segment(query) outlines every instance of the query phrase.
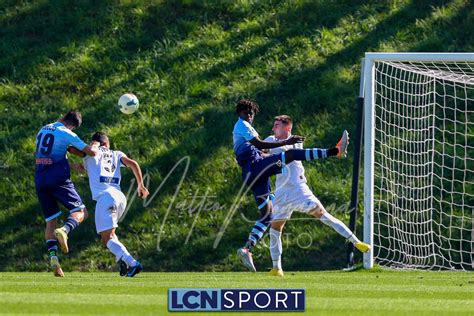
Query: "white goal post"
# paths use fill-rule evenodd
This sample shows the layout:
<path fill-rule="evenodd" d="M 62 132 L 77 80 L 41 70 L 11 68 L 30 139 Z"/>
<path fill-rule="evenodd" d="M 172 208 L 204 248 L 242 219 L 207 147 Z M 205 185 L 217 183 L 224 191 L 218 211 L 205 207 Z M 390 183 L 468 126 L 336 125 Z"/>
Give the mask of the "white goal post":
<path fill-rule="evenodd" d="M 364 268 L 371 268 L 376 264 L 393 268 L 404 268 L 466 270 L 474 270 L 474 215 L 474 53 L 365 53 L 361 83 L 364 101 L 364 241 L 371 245 L 371 251 L 364 255 Z"/>

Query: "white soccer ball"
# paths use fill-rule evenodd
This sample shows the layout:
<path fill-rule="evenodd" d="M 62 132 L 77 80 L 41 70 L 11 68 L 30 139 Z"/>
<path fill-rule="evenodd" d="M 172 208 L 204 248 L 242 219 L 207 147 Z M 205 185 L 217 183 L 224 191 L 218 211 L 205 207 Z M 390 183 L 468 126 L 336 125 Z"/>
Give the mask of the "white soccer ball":
<path fill-rule="evenodd" d="M 134 94 L 130 93 L 126 93 L 121 96 L 118 101 L 118 105 L 121 112 L 128 115 L 133 113 L 138 109 L 139 105 L 139 101 L 137 97 Z"/>

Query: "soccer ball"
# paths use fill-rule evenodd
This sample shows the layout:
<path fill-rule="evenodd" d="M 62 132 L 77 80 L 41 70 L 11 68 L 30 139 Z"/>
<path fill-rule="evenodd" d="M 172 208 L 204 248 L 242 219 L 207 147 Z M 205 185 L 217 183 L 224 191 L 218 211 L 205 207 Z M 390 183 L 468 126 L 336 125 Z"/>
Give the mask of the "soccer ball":
<path fill-rule="evenodd" d="M 139 101 L 137 97 L 134 94 L 130 93 L 126 93 L 121 96 L 118 101 L 118 105 L 121 112 L 128 115 L 133 113 L 138 109 L 139 105 Z"/>

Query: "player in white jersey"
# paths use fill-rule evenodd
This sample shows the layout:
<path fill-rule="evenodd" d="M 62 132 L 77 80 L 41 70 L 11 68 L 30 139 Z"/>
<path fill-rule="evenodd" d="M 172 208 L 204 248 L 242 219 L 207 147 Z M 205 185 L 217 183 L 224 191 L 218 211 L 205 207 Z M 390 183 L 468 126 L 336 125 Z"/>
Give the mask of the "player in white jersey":
<path fill-rule="evenodd" d="M 370 248 L 370 246 L 360 241 L 345 224 L 328 213 L 322 204 L 314 195 L 309 188 L 304 173 L 305 171 L 301 161 L 295 161 L 286 166 L 286 170 L 276 176 L 276 182 L 275 199 L 273 205 L 273 219 L 270 231 L 270 251 L 273 263 L 273 267 L 269 274 L 276 276 L 283 276 L 282 263 L 281 265 L 282 243 L 281 238 L 283 227 L 294 211 L 306 213 L 317 218 L 354 244 L 356 248 L 363 252 L 367 252 Z M 273 130 L 274 135 L 267 137 L 264 141 L 271 142 L 282 141 L 291 137 L 292 125 L 292 118 L 286 115 L 275 116 Z M 297 143 L 298 144 L 284 146 L 270 149 L 270 154 L 277 154 L 290 149 L 303 149 L 303 144 Z"/>
<path fill-rule="evenodd" d="M 142 174 L 139 164 L 134 160 L 127 157 L 123 152 L 119 151 L 110 150 L 110 143 L 106 134 L 101 132 L 96 132 L 92 138 L 92 147 L 98 147 L 98 154 L 94 157 L 84 157 L 82 166 L 87 172 L 89 179 L 89 183 L 93 199 L 97 202 L 95 212 L 96 231 L 101 237 L 103 244 L 115 255 L 120 267 L 120 275 L 132 277 L 138 273 L 143 269 L 140 263 L 132 257 L 124 245 L 118 240 L 115 231 L 118 226 L 118 222 L 125 210 L 127 202 L 125 196 L 122 192 L 120 186 L 121 176 L 120 167 L 127 167 L 131 168 L 138 183 L 138 195 L 144 199 L 149 195 L 149 190 L 144 186 Z"/>

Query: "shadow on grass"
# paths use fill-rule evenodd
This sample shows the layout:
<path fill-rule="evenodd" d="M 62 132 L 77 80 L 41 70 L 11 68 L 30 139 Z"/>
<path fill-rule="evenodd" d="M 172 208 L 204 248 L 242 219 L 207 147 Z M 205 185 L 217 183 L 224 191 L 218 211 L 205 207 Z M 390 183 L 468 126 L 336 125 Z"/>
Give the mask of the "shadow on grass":
<path fill-rule="evenodd" d="M 336 67 L 357 65 L 364 52 L 374 50 L 384 41 L 429 15 L 431 6 L 443 3 L 439 1 L 434 4 L 410 3 L 377 25 L 375 30 L 363 36 L 356 42 L 333 54 L 329 54 L 320 66 L 295 70 L 280 78 L 275 84 L 253 96 L 261 105 L 278 103 L 279 107 L 266 107 L 258 122 L 270 121 L 282 106 L 288 114 L 297 113 L 295 121 L 317 121 L 317 113 L 330 110 L 332 119 L 337 120 L 337 126 L 353 126 L 354 114 L 339 116 L 343 109 L 332 106 L 352 99 L 358 92 L 358 79 L 350 80 L 343 92 L 334 88 L 320 96 L 321 83 Z M 90 37 L 113 31 L 113 23 L 125 23 L 115 20 L 113 7 L 104 2 L 97 8 L 85 1 L 71 10 L 66 10 L 68 3 L 53 2 L 39 5 L 8 20 L 0 19 L 0 26 L 9 34 L 22 34 L 13 45 L 0 48 L 11 59 L 3 60 L 0 69 L 14 81 L 35 76 L 36 68 L 49 58 L 55 60 L 64 56 L 63 47 L 74 41 L 78 47 Z M 223 148 L 231 147 L 231 130 L 236 118 L 233 112 L 233 96 L 219 104 L 212 91 L 189 98 L 175 113 L 176 119 L 156 124 L 146 125 L 150 141 L 158 143 L 172 138 L 179 140 L 163 153 L 148 157 L 144 169 L 156 170 L 158 175 L 152 177 L 152 184 L 156 184 L 172 165 L 183 156 L 191 156 L 191 167 L 186 185 L 191 186 L 193 181 L 201 184 L 213 179 L 199 179 L 205 168 Z M 144 12 L 130 10 L 123 18 L 131 21 L 118 36 L 118 40 L 107 47 L 100 57 L 113 56 L 111 64 L 125 60 L 131 61 L 151 50 L 154 42 L 173 36 L 183 39 L 204 24 L 221 23 L 226 28 L 245 18 L 245 14 L 223 7 L 221 11 L 208 5 L 196 3 L 188 5 L 178 1 L 167 1 Z M 197 227 L 203 231 L 184 248 L 181 240 L 168 236 L 164 241 L 165 251 L 157 254 L 155 241 L 147 243 L 139 250 L 149 270 L 167 269 L 177 271 L 210 268 L 223 263 L 246 238 L 251 225 L 238 218 L 233 220 L 218 249 L 211 249 L 215 236 L 225 214 L 225 210 L 214 219 L 212 230 Z M 348 2 L 340 4 L 331 1 L 327 3 L 309 3 L 278 16 L 279 30 L 269 43 L 257 47 L 242 55 L 238 59 L 220 63 L 200 73 L 192 74 L 191 82 L 219 78 L 222 71 L 236 71 L 263 57 L 275 45 L 299 34 L 313 36 L 318 28 L 335 26 L 340 18 L 357 10 L 357 6 L 351 7 Z M 165 208 L 159 201 L 172 195 L 178 179 L 174 178 L 148 210 L 135 205 L 120 231 L 126 236 L 144 232 L 151 233 L 151 229 L 158 227 Z M 85 117 L 84 132 L 92 132 L 100 124 L 109 123 L 110 128 L 121 123 L 117 119 L 117 111 L 105 102 L 99 102 L 97 106 L 84 108 Z M 328 260 L 322 254 L 326 247 L 306 251 L 303 260 L 288 265 L 295 269 L 323 266 L 336 266 L 344 260 L 344 251 Z M 14 230 L 30 225 L 30 229 L 43 229 L 37 219 L 32 227 L 30 213 L 35 206 L 31 206 L 1 221 L 0 227 Z M 154 66 L 160 71 L 167 71 L 175 64 L 194 58 L 205 46 L 198 45 L 180 55 L 158 61 Z M 241 184 L 235 166 L 225 170 L 233 181 L 223 184 L 215 194 L 225 196 L 224 200 L 230 203 Z M 76 257 L 96 239 L 90 218 L 87 227 L 77 230 L 77 250 L 72 257 Z M 122 87 L 136 86 L 136 82 L 143 79 L 143 74 L 138 73 L 106 89 L 101 95 L 88 97 L 88 101 L 101 101 L 104 95 Z M 274 20 L 269 20 L 260 27 L 230 37 L 225 45 L 238 46 L 255 32 L 262 35 L 268 26 L 274 26 Z M 135 153 L 140 156 L 145 155 L 134 141 L 144 130 L 133 130 L 134 124 L 122 131 L 130 136 L 128 140 L 117 134 L 120 143 L 131 141 Z M 40 126 L 27 125 L 27 129 L 14 131 L 4 143 L 18 142 L 34 133 Z M 440 50 L 446 49 L 443 41 L 449 38 L 440 27 L 436 33 L 438 40 L 431 42 L 427 40 L 419 46 Z M 41 260 L 43 252 L 42 241 L 34 241 L 29 250 L 22 251 L 20 256 Z M 96 74 L 84 94 L 92 92 L 95 84 L 114 75 L 114 67 L 105 69 Z M 201 104 L 209 104 L 201 112 L 193 113 L 190 122 L 183 124 L 179 115 Z M 28 243 L 28 234 L 24 230 L 4 245 L 7 249 L 16 244 Z M 18 259 L 13 252 L 4 252 L 2 267 L 13 266 Z M 47 18 L 30 34 L 28 26 L 45 13 Z M 148 211 L 153 212 L 157 222 L 137 223 Z M 190 219 L 175 214 L 167 220 L 179 225 Z M 251 219 L 255 213 L 253 203 L 242 211 Z M 57 34 L 45 34 L 47 28 L 57 28 Z M 457 17 L 466 19 L 470 16 L 464 11 Z M 57 104 L 52 110 L 60 111 L 65 105 Z M 88 189 L 84 183 L 79 185 L 82 193 Z M 47 9 L 54 4 L 59 5 L 52 12 Z M 65 10 L 64 20 L 60 16 L 61 10 Z M 472 12 L 472 3 L 466 9 Z M 14 55 L 14 47 L 20 51 Z"/>

